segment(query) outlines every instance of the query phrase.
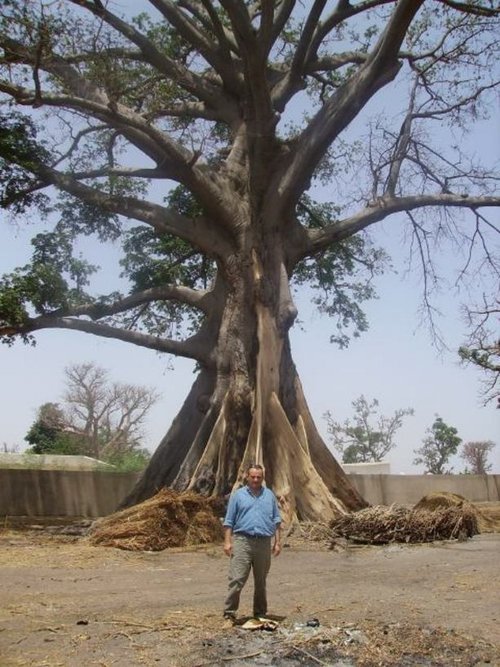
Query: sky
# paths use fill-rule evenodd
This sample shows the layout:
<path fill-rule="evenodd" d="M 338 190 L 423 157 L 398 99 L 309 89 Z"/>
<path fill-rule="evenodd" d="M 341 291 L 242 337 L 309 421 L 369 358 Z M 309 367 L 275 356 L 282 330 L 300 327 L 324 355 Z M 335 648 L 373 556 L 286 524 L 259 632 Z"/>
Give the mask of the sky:
<path fill-rule="evenodd" d="M 399 408 L 413 408 L 416 414 L 405 418 L 404 425 L 396 434 L 396 447 L 387 457 L 393 473 L 421 473 L 423 468 L 412 464 L 415 449 L 420 447 L 437 414 L 456 429 L 463 442 L 491 440 L 498 444 L 490 455 L 494 473 L 500 473 L 500 412 L 492 403 L 483 407 L 480 395 L 482 374 L 477 370 L 460 365 L 457 350 L 465 338 L 466 328 L 459 308 L 465 295 L 456 293 L 451 277 L 457 259 L 450 253 L 444 255 L 440 265 L 443 275 L 450 279 L 442 294 L 435 298 L 442 315 L 437 322 L 449 349 L 439 351 L 434 347 L 428 331 L 420 322 L 419 309 L 422 285 L 415 275 L 404 276 L 405 254 L 394 231 L 395 223 L 392 219 L 376 228 L 375 241 L 389 249 L 396 270 L 379 277 L 376 282 L 380 298 L 365 306 L 371 328 L 345 350 L 339 350 L 328 342 L 334 325 L 311 308 L 310 295 L 306 292 L 297 295 L 300 323 L 291 332 L 292 351 L 312 413 L 322 435 L 327 436 L 324 414 L 328 409 L 339 422 L 353 416 L 352 401 L 362 394 L 368 399 L 378 398 L 382 415 L 390 416 Z M 113 381 L 151 386 L 160 392 L 162 398 L 149 414 L 145 429 L 145 443 L 151 451 L 156 447 L 182 404 L 195 377 L 192 362 L 159 355 L 153 351 L 77 332 L 51 330 L 37 332 L 35 348 L 18 342 L 12 348 L 0 344 L 0 444 L 26 449 L 24 438 L 41 404 L 60 400 L 64 389 L 64 369 L 73 363 L 93 362 L 107 369 Z M 0 275 L 28 260 L 30 234 L 38 228 L 35 220 L 28 230 L 8 220 L 4 212 L 0 212 Z M 116 252 L 97 243 L 88 245 L 92 261 L 104 267 L 104 281 L 116 258 Z M 491 141 L 491 126 L 475 136 L 477 145 L 498 153 Z M 451 461 L 456 471 L 463 469 L 465 463 L 457 457 Z"/>

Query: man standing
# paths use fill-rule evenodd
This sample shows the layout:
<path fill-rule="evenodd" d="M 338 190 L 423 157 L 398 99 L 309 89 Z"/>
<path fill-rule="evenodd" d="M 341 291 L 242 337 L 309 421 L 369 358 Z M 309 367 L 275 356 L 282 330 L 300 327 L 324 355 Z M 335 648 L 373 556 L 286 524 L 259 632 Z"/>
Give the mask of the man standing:
<path fill-rule="evenodd" d="M 230 558 L 228 594 L 224 605 L 224 617 L 234 623 L 239 605 L 241 592 L 248 578 L 251 569 L 253 570 L 254 586 L 253 613 L 255 617 L 265 616 L 267 612 L 266 579 L 271 563 L 271 551 L 276 557 L 281 553 L 280 535 L 281 519 L 276 498 L 270 489 L 263 486 L 264 474 L 263 466 L 251 463 L 247 470 L 247 484 L 231 495 L 223 525 L 225 530 L 224 552 Z M 271 541 L 274 536 L 274 543 L 271 548 Z"/>

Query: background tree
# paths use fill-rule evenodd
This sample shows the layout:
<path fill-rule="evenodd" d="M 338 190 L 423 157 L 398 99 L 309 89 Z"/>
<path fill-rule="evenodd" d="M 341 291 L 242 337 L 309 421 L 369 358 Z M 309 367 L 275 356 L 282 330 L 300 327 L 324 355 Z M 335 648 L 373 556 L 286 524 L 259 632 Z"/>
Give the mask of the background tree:
<path fill-rule="evenodd" d="M 143 468 L 150 457 L 148 450 L 142 447 L 142 428 L 147 414 L 160 396 L 152 389 L 141 386 L 111 382 L 106 370 L 93 363 L 74 364 L 65 370 L 66 388 L 63 405 L 48 403 L 41 406 L 36 420 L 25 438 L 33 446 L 31 452 L 38 454 L 47 453 L 87 455 L 113 464 L 122 469 L 132 469 Z"/>
<path fill-rule="evenodd" d="M 431 428 L 426 431 L 430 434 L 423 441 L 423 446 L 413 451 L 418 455 L 412 462 L 417 465 L 423 465 L 426 473 L 439 474 L 451 474 L 452 468 L 446 469 L 445 467 L 451 456 L 455 455 L 462 440 L 457 434 L 457 429 L 446 424 L 441 417 L 437 416 Z"/>
<path fill-rule="evenodd" d="M 49 402 L 42 405 L 38 408 L 36 419 L 26 434 L 25 439 L 31 446 L 28 452 L 35 454 L 58 454 L 67 455 L 86 454 L 83 444 L 76 440 L 67 430 L 67 422 L 63 411 L 58 404 Z"/>
<path fill-rule="evenodd" d="M 81 440 L 90 455 L 111 462 L 117 462 L 130 453 L 136 453 L 140 450 L 143 436 L 142 430 L 146 416 L 151 408 L 160 398 L 155 390 L 143 386 L 119 383 L 111 383 L 107 371 L 93 363 L 74 364 L 66 370 L 66 390 L 64 397 L 67 423 L 73 434 Z"/>
<path fill-rule="evenodd" d="M 415 414 L 412 408 L 397 409 L 392 417 L 386 417 L 378 414 L 379 410 L 379 401 L 375 398 L 369 403 L 363 395 L 352 402 L 354 416 L 352 420 L 347 420 L 342 424 L 334 420 L 330 411 L 324 414 L 327 421 L 327 430 L 331 438 L 334 448 L 342 454 L 342 462 L 347 463 L 361 463 L 382 461 L 389 451 L 395 447 L 394 437 L 396 432 L 402 425 L 404 417 Z"/>
<path fill-rule="evenodd" d="M 372 277 L 383 268 L 384 253 L 372 244 L 366 230 L 385 219 L 405 230 L 421 266 L 424 305 L 432 315 L 431 292 L 439 281 L 432 254 L 448 240 L 466 250 L 461 280 L 491 273 L 498 282 L 498 258 L 488 248 L 496 228 L 486 217 L 487 207 L 498 206 L 497 175 L 465 152 L 467 131 L 494 103 L 498 79 L 498 11 L 486 0 L 470 3 L 442 0 L 271 2 L 150 0 L 155 19 L 145 13 L 132 19 L 116 14 L 115 5 L 87 0 L 36 1 L 28 3 L 4 2 L 0 11 L 0 94 L 4 112 L 0 127 L 1 203 L 19 217 L 30 205 L 46 216 L 47 229 L 34 237 L 32 262 L 3 277 L 0 286 L 0 334 L 8 344 L 17 336 L 30 343 L 39 328 L 63 328 L 109 337 L 195 360 L 200 375 L 128 502 L 142 500 L 164 485 L 218 495 L 229 492 L 250 460 L 264 462 L 268 480 L 282 500 L 286 518 L 322 519 L 364 504 L 320 437 L 312 420 L 291 355 L 289 333 L 297 314 L 292 290 L 308 284 L 318 308 L 338 321 L 331 339 L 342 345 L 368 326 L 360 305 L 373 295 Z M 74 252 L 81 235 L 95 235 L 101 242 L 122 239 L 126 293 L 92 294 L 93 264 Z M 315 201 L 322 186 L 330 202 Z"/>
<path fill-rule="evenodd" d="M 488 464 L 488 456 L 495 446 L 495 443 L 491 441 L 472 441 L 464 444 L 460 456 L 466 463 L 466 473 L 475 474 L 485 474 L 492 469 L 492 464 Z"/>
<path fill-rule="evenodd" d="M 498 408 L 500 408 L 500 339 L 499 334 L 500 312 L 500 301 L 498 297 L 489 299 L 484 294 L 481 308 L 465 308 L 466 319 L 469 325 L 470 333 L 467 343 L 459 349 L 459 355 L 464 362 L 474 365 L 482 370 L 484 376 L 483 385 L 483 396 L 485 404 L 495 400 Z"/>

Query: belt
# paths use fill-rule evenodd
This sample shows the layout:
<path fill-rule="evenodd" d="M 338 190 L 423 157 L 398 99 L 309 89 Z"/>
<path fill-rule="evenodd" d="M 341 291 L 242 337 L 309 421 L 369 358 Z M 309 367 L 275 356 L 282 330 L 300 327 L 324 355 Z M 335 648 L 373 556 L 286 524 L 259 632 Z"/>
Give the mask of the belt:
<path fill-rule="evenodd" d="M 242 536 L 246 538 L 255 539 L 261 539 L 270 538 L 270 536 L 264 535 L 255 535 L 243 532 L 238 532 L 234 534 L 237 536 Z"/>

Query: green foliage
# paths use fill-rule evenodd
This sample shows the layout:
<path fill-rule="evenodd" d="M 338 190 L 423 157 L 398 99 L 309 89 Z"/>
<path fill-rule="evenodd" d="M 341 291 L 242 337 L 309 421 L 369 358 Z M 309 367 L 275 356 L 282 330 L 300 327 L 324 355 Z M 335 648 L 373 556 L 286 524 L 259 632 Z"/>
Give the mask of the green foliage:
<path fill-rule="evenodd" d="M 37 139 L 37 132 L 34 122 L 26 116 L 17 112 L 12 112 L 7 115 L 0 113 L 0 208 L 9 209 L 16 215 L 22 214 L 31 207 L 37 207 L 42 213 L 47 211 L 49 199 L 46 195 L 38 191 L 40 184 L 36 176 L 37 165 L 48 161 L 49 153 Z"/>
<path fill-rule="evenodd" d="M 72 434 L 65 431 L 66 425 L 64 414 L 57 403 L 46 403 L 39 408 L 37 417 L 24 438 L 31 446 L 27 451 L 30 454 L 49 454 L 68 455 L 85 454 L 88 452 L 82 451 L 82 442 Z"/>
<path fill-rule="evenodd" d="M 33 315 L 41 316 L 59 311 L 62 315 L 68 308 L 90 300 L 83 288 L 88 284 L 90 275 L 98 269 L 84 260 L 73 256 L 73 243 L 70 235 L 57 226 L 55 231 L 37 234 L 31 241 L 33 248 L 31 263 L 0 278 L 0 327 L 10 327 L 14 330 L 22 329 Z M 3 334 L 2 342 L 12 343 L 12 336 Z M 29 336 L 25 336 L 27 341 L 31 340 Z"/>
<path fill-rule="evenodd" d="M 331 335 L 330 341 L 345 349 L 349 343 L 349 336 L 347 332 L 352 329 L 352 337 L 358 337 L 368 329 L 368 321 L 360 305 L 365 301 L 376 298 L 376 293 L 372 280 L 383 272 L 389 263 L 389 257 L 383 249 L 374 247 L 368 234 L 360 233 L 341 242 L 332 245 L 327 249 L 299 263 L 292 276 L 292 284 L 296 286 L 308 285 L 313 289 L 314 295 L 312 301 L 322 313 L 337 321 L 337 333 Z M 339 210 L 331 204 L 318 204 L 305 195 L 301 200 L 299 219 L 306 228 L 321 229 L 338 217 Z"/>
<path fill-rule="evenodd" d="M 106 462 L 114 466 L 114 471 L 119 472 L 139 472 L 145 469 L 151 457 L 150 452 L 146 449 L 138 449 L 136 450 L 112 455 L 106 458 Z"/>
<path fill-rule="evenodd" d="M 324 414 L 327 421 L 327 429 L 335 449 L 340 452 L 344 463 L 364 463 L 381 461 L 388 452 L 396 446 L 394 439 L 396 433 L 402 426 L 404 417 L 413 415 L 414 411 L 410 408 L 396 410 L 392 417 L 385 417 L 379 414 L 379 403 L 377 399 L 369 401 L 362 395 L 351 403 L 354 409 L 354 416 L 352 420 L 347 420 L 342 424 L 333 420 L 330 411 Z"/>
<path fill-rule="evenodd" d="M 417 456 L 412 463 L 418 465 L 424 465 L 425 472 L 435 474 L 450 474 L 454 468 L 447 469 L 446 466 L 451 456 L 455 455 L 462 440 L 457 434 L 457 429 L 446 424 L 441 417 L 437 416 L 431 428 L 426 431 L 430 434 L 423 441 L 423 446 L 413 451 Z"/>

